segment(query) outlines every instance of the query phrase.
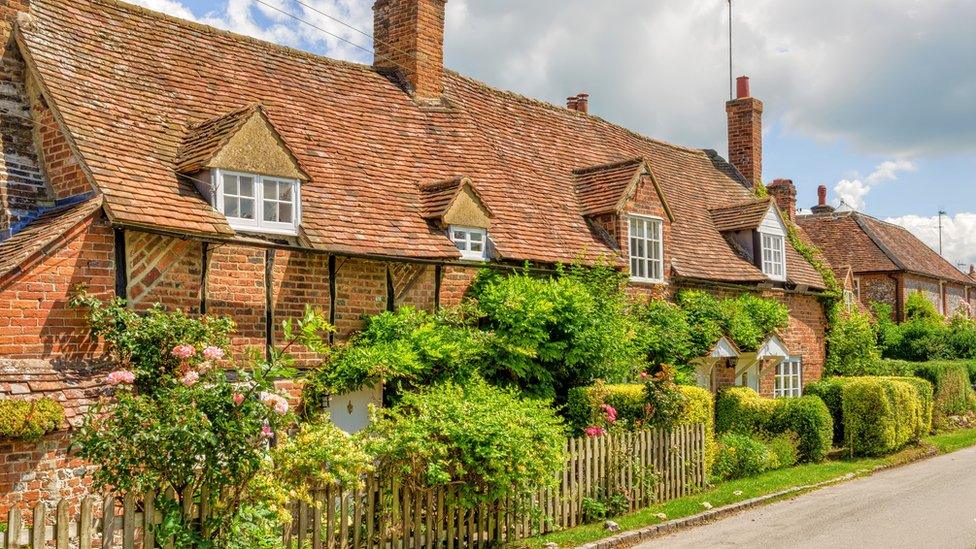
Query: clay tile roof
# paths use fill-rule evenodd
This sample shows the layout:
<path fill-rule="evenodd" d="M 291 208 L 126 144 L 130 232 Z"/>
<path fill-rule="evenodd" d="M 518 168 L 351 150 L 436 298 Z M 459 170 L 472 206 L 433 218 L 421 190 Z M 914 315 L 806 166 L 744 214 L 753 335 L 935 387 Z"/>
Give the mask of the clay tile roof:
<path fill-rule="evenodd" d="M 669 245 L 670 269 L 679 276 L 727 282 L 751 283 L 766 280 L 760 271 L 735 253 L 714 225 L 708 209 L 744 203 L 753 196 L 734 168 L 712 151 L 683 147 L 648 138 L 593 116 L 499 90 L 453 72 L 445 71 L 444 92 L 448 107 L 432 109 L 416 104 L 398 85 L 373 67 L 328 59 L 169 17 L 111 0 L 31 0 L 31 24 L 19 27 L 18 38 L 30 69 L 40 78 L 104 198 L 113 221 L 189 233 L 232 233 L 222 215 L 209 206 L 190 181 L 181 181 L 174 167 L 198 155 L 183 149 L 187 128 L 257 102 L 310 178 L 302 189 L 302 229 L 311 247 L 336 252 L 420 258 L 457 258 L 457 249 L 445 234 L 428 223 L 418 182 L 441 181 L 461 173 L 477 183 L 479 197 L 494 216 L 490 235 L 500 260 L 548 263 L 608 258 L 618 263 L 624 258 L 589 225 L 585 213 L 605 206 L 624 178 L 607 183 L 608 196 L 586 190 L 581 201 L 572 167 L 609 165 L 644 158 L 673 215 Z"/>
<path fill-rule="evenodd" d="M 952 265 L 906 229 L 859 212 L 837 212 L 831 213 L 801 216 L 797 218 L 797 222 L 821 249 L 832 265 L 850 265 L 855 273 L 870 272 L 911 272 L 958 283 L 971 284 L 972 280 Z"/>
<path fill-rule="evenodd" d="M 710 209 L 709 211 L 716 229 L 722 232 L 752 229 L 758 228 L 770 208 L 770 199 L 751 200 L 737 205 Z"/>
<path fill-rule="evenodd" d="M 71 205 L 52 208 L 42 213 L 10 237 L 0 242 L 0 279 L 17 270 L 26 261 L 36 254 L 43 251 L 81 221 L 99 209 L 102 203 L 101 197 L 95 197 Z"/>
<path fill-rule="evenodd" d="M 204 168 L 213 157 L 261 107 L 257 104 L 252 104 L 210 119 L 192 126 L 187 131 L 177 155 L 175 163 L 176 171 L 183 173 L 194 173 Z"/>
<path fill-rule="evenodd" d="M 608 212 L 617 211 L 624 195 L 633 182 L 643 171 L 646 161 L 642 158 L 633 159 L 574 170 L 576 191 L 583 215 L 593 215 Z"/>
<path fill-rule="evenodd" d="M 442 181 L 426 183 L 419 185 L 420 193 L 421 215 L 427 219 L 438 219 L 445 215 L 454 201 L 465 187 L 469 188 L 483 205 L 483 201 L 477 189 L 470 179 L 462 177 Z M 488 216 L 492 215 L 490 211 L 486 209 Z"/>

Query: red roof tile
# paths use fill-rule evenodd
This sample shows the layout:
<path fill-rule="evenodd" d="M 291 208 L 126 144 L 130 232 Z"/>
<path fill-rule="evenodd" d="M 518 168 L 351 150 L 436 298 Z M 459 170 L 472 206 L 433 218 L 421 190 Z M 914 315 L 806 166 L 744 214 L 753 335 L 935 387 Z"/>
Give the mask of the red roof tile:
<path fill-rule="evenodd" d="M 722 232 L 754 229 L 758 228 L 770 209 L 770 199 L 755 199 L 736 205 L 726 207 L 709 209 L 715 228 Z"/>
<path fill-rule="evenodd" d="M 881 221 L 868 215 L 857 212 L 836 212 L 824 214 L 801 216 L 797 218 L 797 222 L 823 251 L 830 263 L 836 267 L 850 266 L 855 273 L 872 272 L 890 272 L 907 271 L 964 284 L 971 284 L 972 280 L 903 227 Z"/>
<path fill-rule="evenodd" d="M 197 124 L 190 127 L 177 154 L 175 165 L 176 171 L 183 173 L 194 173 L 204 168 L 209 161 L 214 157 L 241 128 L 261 108 L 256 104 L 252 104 Z"/>
<path fill-rule="evenodd" d="M 420 192 L 421 215 L 427 219 L 436 219 L 444 216 L 460 193 L 466 186 L 480 201 L 484 202 L 474 184 L 467 178 L 460 177 L 444 181 L 429 183 L 423 183 L 419 186 Z M 485 212 L 491 217 L 491 211 Z"/>
<path fill-rule="evenodd" d="M 442 231 L 430 227 L 424 218 L 419 183 L 464 175 L 477 182 L 479 195 L 494 215 L 491 237 L 500 258 L 511 261 L 564 262 L 617 254 L 587 223 L 583 213 L 601 200 L 578 200 L 574 167 L 602 165 L 637 158 L 645 158 L 674 215 L 669 252 L 674 270 L 681 276 L 736 282 L 758 282 L 766 279 L 754 266 L 736 255 L 713 224 L 708 208 L 742 203 L 752 196 L 732 167 L 713 152 L 680 147 L 647 138 L 592 116 L 504 92 L 448 71 L 443 91 L 449 107 L 432 109 L 418 105 L 393 82 L 369 66 L 331 60 L 186 22 L 109 0 L 32 0 L 32 22 L 20 30 L 30 66 L 40 75 L 116 221 L 194 233 L 229 233 L 225 218 L 209 206 L 189 182 L 181 182 L 174 170 L 187 126 L 257 102 L 311 178 L 303 188 L 303 229 L 313 247 L 330 251 L 425 258 L 455 258 L 458 251 Z"/>
<path fill-rule="evenodd" d="M 96 197 L 72 205 L 54 208 L 45 211 L 9 238 L 0 242 L 0 279 L 14 271 L 33 256 L 44 251 L 47 246 L 61 237 L 81 221 L 99 209 L 102 203 L 101 198 Z"/>

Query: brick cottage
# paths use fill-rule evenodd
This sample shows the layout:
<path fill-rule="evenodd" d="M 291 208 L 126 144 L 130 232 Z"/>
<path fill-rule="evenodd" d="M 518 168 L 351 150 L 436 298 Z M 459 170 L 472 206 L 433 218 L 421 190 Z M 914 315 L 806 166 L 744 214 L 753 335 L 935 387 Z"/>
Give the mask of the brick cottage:
<path fill-rule="evenodd" d="M 827 189 L 822 185 L 818 190 L 819 198 L 818 205 L 812 208 L 811 214 L 800 216 L 797 221 L 821 250 L 832 266 L 839 272 L 849 272 L 853 283 L 852 292 L 862 306 L 869 307 L 873 301 L 891 305 L 896 320 L 903 320 L 906 300 L 911 293 L 920 292 L 946 317 L 958 314 L 972 315 L 976 310 L 976 280 L 961 271 L 906 229 L 857 211 L 837 211 L 827 204 Z"/>
<path fill-rule="evenodd" d="M 104 298 L 121 296 L 137 311 L 158 303 L 194 314 L 231 315 L 239 326 L 234 348 L 263 347 L 279 339 L 279 320 L 300 314 L 307 303 L 326 311 L 341 341 L 360 328 L 363 316 L 408 305 L 429 309 L 458 303 L 477 269 L 606 260 L 630 272 L 632 294 L 668 298 L 681 288 L 702 288 L 720 295 L 754 292 L 782 301 L 790 310 L 789 326 L 747 357 L 723 340 L 699 367 L 700 383 L 712 388 L 745 383 L 768 395 L 791 396 L 822 373 L 826 319 L 817 297 L 826 289 L 824 279 L 792 246 L 786 232 L 795 212 L 795 190 L 787 180 L 772 186 L 773 199 L 757 199 L 754 189 L 761 185 L 762 102 L 750 96 L 747 79 L 739 79 L 739 97 L 727 104 L 730 164 L 713 151 L 682 147 L 650 139 L 590 115 L 588 95 L 576 95 L 563 108 L 498 90 L 443 68 L 444 0 L 377 0 L 375 7 L 375 63 L 371 66 L 335 61 L 184 21 L 111 0 L 1 0 L 3 59 L 0 81 L 3 154 L 0 183 L 0 398 L 54 397 L 65 406 L 70 424 L 76 424 L 90 401 L 103 393 L 99 346 L 87 334 L 82 314 L 66 305 L 77 284 Z M 65 453 L 65 432 L 36 443 L 0 441 L 0 509 L 82 490 L 82 466 Z M 361 399 L 332 398 L 335 418 L 352 421 L 364 413 Z"/>

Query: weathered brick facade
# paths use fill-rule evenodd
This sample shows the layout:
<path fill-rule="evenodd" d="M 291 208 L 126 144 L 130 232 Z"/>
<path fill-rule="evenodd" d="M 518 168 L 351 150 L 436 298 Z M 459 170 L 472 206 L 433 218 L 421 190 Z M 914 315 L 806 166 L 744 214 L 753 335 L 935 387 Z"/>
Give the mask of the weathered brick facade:
<path fill-rule="evenodd" d="M 438 102 L 443 94 L 443 43 L 445 8 L 445 0 L 423 0 L 416 2 L 405 3 L 386 0 L 378 0 L 374 6 L 375 67 L 399 70 L 410 86 L 417 101 Z"/>
<path fill-rule="evenodd" d="M 762 120 L 763 104 L 760 100 L 749 96 L 748 77 L 739 77 L 737 98 L 726 103 L 728 123 L 728 161 L 750 182 L 755 186 L 762 185 Z"/>

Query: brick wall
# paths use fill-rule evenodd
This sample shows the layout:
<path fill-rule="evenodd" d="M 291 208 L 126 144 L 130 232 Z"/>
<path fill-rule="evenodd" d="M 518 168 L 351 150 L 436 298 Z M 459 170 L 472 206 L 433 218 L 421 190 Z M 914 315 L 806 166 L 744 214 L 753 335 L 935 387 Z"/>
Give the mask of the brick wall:
<path fill-rule="evenodd" d="M 244 352 L 248 348 L 264 349 L 266 342 L 265 249 L 226 244 L 212 247 L 207 282 L 207 313 L 214 316 L 230 316 L 237 324 L 237 329 L 232 341 L 232 351 L 236 354 Z"/>
<path fill-rule="evenodd" d="M 344 340 L 363 327 L 363 315 L 374 315 L 387 310 L 387 266 L 386 262 L 349 258 L 339 258 L 337 262 L 336 283 L 336 317 L 335 324 L 337 337 Z"/>
<path fill-rule="evenodd" d="M 130 306 L 137 310 L 145 310 L 158 303 L 164 304 L 168 309 L 178 309 L 190 314 L 198 314 L 200 310 L 202 271 L 202 246 L 200 242 L 134 231 L 125 231 L 128 277 L 127 296 Z"/>
<path fill-rule="evenodd" d="M 899 305 L 897 297 L 897 283 L 895 278 L 887 274 L 863 274 L 855 276 L 860 280 L 860 301 L 865 307 L 870 307 L 873 302 L 884 303 L 890 305 L 895 312 Z"/>
<path fill-rule="evenodd" d="M 70 148 L 63 132 L 54 117 L 53 113 L 41 96 L 40 88 L 31 78 L 27 82 L 30 99 L 31 115 L 34 121 L 34 139 L 44 171 L 54 199 L 62 199 L 92 191 L 91 186 L 81 168 L 80 163 Z"/>
<path fill-rule="evenodd" d="M 441 286 L 440 305 L 443 307 L 451 307 L 460 304 L 470 285 L 480 269 L 476 267 L 447 266 L 443 269 Z"/>
<path fill-rule="evenodd" d="M 312 254 L 290 251 L 276 251 L 273 272 L 273 310 L 275 323 L 274 338 L 277 343 L 283 342 L 284 338 L 281 326 L 281 321 L 292 318 L 300 318 L 304 313 L 306 304 L 317 310 L 327 318 L 330 304 L 329 286 L 328 255 Z M 296 358 L 297 366 L 311 366 L 319 363 L 322 358 L 305 349 L 296 349 L 290 353 Z"/>
<path fill-rule="evenodd" d="M 99 213 L 70 230 L 46 255 L 24 268 L 25 273 L 11 278 L 0 287 L 0 357 L 17 358 L 30 358 L 59 356 L 76 358 L 89 356 L 97 350 L 97 343 L 89 338 L 84 312 L 69 308 L 68 303 L 74 287 L 85 284 L 89 292 L 104 299 L 109 299 L 114 296 L 113 234 L 106 221 Z"/>
<path fill-rule="evenodd" d="M 30 105 L 24 77 L 24 62 L 16 48 L 11 35 L 12 24 L 17 12 L 26 9 L 26 0 L 0 0 L 0 125 L 3 129 L 3 150 L 0 156 L 0 238 L 4 237 L 11 227 L 19 222 L 36 209 L 38 196 L 47 195 L 45 182 L 34 144 Z"/>
<path fill-rule="evenodd" d="M 90 478 L 84 475 L 91 467 L 81 460 L 71 455 L 68 450 L 70 439 L 66 431 L 48 435 L 37 441 L 0 441 L 0 455 L 6 459 L 0 466 L 0 514 L 5 517 L 11 506 L 17 506 L 24 512 L 32 508 L 39 500 L 48 503 L 67 498 L 74 505 L 68 512 L 76 512 L 82 498 L 88 494 Z M 55 509 L 49 504 L 49 513 Z"/>

